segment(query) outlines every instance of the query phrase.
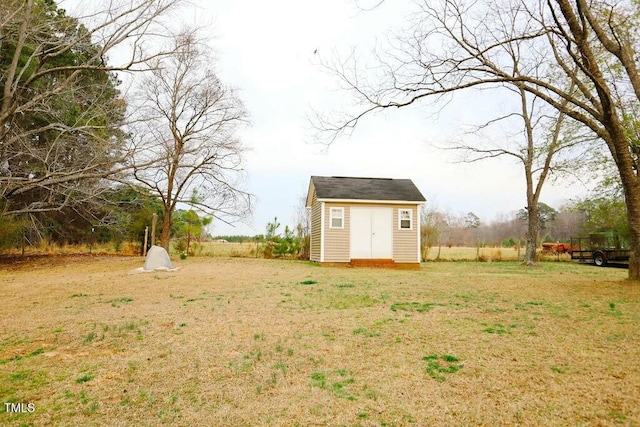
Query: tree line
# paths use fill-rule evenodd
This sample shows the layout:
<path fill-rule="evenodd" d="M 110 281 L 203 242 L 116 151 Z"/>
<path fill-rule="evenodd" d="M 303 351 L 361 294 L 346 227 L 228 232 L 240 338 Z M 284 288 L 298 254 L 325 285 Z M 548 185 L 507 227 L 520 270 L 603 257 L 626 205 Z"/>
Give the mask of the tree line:
<path fill-rule="evenodd" d="M 2 93 L 0 108 L 0 245 L 33 244 L 43 241 L 75 243 L 89 240 L 140 239 L 140 223 L 150 223 L 150 214 L 158 214 L 161 245 L 168 249 L 175 212 L 186 207 L 201 216 L 228 222 L 244 217 L 250 211 L 251 197 L 243 188 L 243 145 L 237 136 L 237 130 L 247 123 L 248 115 L 234 89 L 224 84 L 216 75 L 212 51 L 202 29 L 185 27 L 174 28 L 171 18 L 183 6 L 180 0 L 153 0 L 113 1 L 107 6 L 85 2 L 71 15 L 53 0 L 8 0 L 0 3 L 0 86 Z"/>
<path fill-rule="evenodd" d="M 499 215 L 491 221 L 484 223 L 472 212 L 465 214 L 455 214 L 442 209 L 427 206 L 422 212 L 421 227 L 424 258 L 430 248 L 443 246 L 490 247 L 525 247 L 528 229 L 528 213 L 526 209 Z M 537 223 L 540 232 L 536 239 L 536 243 L 539 248 L 542 242 L 555 242 L 570 243 L 571 238 L 587 236 L 591 233 L 606 230 L 610 230 L 628 242 L 629 234 L 624 201 L 608 197 L 595 197 L 567 203 L 556 209 L 544 203 L 539 204 Z"/>

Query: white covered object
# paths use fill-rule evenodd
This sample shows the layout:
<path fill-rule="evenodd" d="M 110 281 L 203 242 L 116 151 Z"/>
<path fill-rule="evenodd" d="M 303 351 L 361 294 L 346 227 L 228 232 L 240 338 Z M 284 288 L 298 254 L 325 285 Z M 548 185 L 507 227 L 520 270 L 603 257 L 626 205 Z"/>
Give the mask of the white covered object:
<path fill-rule="evenodd" d="M 173 267 L 168 254 L 166 250 L 162 247 L 154 245 L 148 250 L 144 266 L 145 271 L 166 270 L 170 270 L 174 268 Z"/>

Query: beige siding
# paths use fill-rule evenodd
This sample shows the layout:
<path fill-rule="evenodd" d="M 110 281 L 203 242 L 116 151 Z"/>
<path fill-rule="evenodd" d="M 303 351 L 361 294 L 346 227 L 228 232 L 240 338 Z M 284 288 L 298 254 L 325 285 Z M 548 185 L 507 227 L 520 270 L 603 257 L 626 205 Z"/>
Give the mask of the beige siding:
<path fill-rule="evenodd" d="M 348 262 L 350 259 L 350 206 L 367 207 L 389 207 L 393 208 L 393 221 L 392 225 L 393 231 L 393 258 L 395 262 L 402 263 L 413 263 L 418 262 L 419 257 L 418 244 L 419 216 L 418 205 L 396 205 L 380 203 L 346 204 L 326 202 L 325 205 L 325 262 Z M 345 207 L 345 225 L 344 229 L 329 229 L 331 207 Z M 411 209 L 413 222 L 411 230 L 400 230 L 398 221 L 399 209 Z"/>
<path fill-rule="evenodd" d="M 393 207 L 393 258 L 396 263 L 414 263 L 419 261 L 418 239 L 419 227 L 419 214 L 418 205 L 401 205 L 378 203 L 347 204 L 326 202 L 324 206 L 324 224 L 322 224 L 322 202 L 319 202 L 314 193 L 311 212 L 311 247 L 310 256 L 312 261 L 322 261 L 321 248 L 322 228 L 324 228 L 324 262 L 350 262 L 350 206 L 367 207 Z M 330 229 L 330 207 L 344 207 L 344 229 Z M 412 230 L 399 230 L 399 209 L 412 209 Z"/>
<path fill-rule="evenodd" d="M 350 248 L 349 244 L 350 234 L 349 230 L 350 218 L 349 205 L 345 204 L 325 202 L 325 214 L 324 227 L 325 235 L 324 262 L 346 262 L 350 261 Z M 341 229 L 330 228 L 330 208 L 340 207 L 344 208 L 344 227 Z"/>
<path fill-rule="evenodd" d="M 311 227 L 310 250 L 310 259 L 317 262 L 321 261 L 321 211 L 322 203 L 317 201 L 317 197 L 314 192 L 312 200 L 311 219 Z"/>
<path fill-rule="evenodd" d="M 394 229 L 393 239 L 394 241 L 394 261 L 401 263 L 410 263 L 419 261 L 418 236 L 420 226 L 419 221 L 418 205 L 394 205 L 393 225 Z M 412 230 L 399 229 L 399 209 L 412 209 Z"/>

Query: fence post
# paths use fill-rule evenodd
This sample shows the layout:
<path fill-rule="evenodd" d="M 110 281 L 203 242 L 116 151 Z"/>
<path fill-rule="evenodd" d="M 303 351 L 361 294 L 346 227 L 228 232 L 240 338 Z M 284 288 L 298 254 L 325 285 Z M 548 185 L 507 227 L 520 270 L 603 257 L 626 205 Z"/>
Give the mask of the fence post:
<path fill-rule="evenodd" d="M 149 227 L 147 225 L 145 228 L 144 244 L 143 248 L 143 256 L 146 257 L 147 251 L 148 232 Z"/>

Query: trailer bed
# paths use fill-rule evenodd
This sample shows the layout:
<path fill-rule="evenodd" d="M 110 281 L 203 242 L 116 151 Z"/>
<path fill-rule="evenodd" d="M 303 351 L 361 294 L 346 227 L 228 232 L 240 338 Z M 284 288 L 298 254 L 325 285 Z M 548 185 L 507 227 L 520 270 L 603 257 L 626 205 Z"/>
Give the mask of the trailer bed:
<path fill-rule="evenodd" d="M 571 238 L 571 259 L 577 260 L 582 263 L 589 262 L 599 266 L 603 266 L 609 263 L 627 263 L 630 257 L 631 251 L 620 246 L 619 239 L 614 239 L 608 238 L 601 233 L 595 233 L 587 237 Z"/>

